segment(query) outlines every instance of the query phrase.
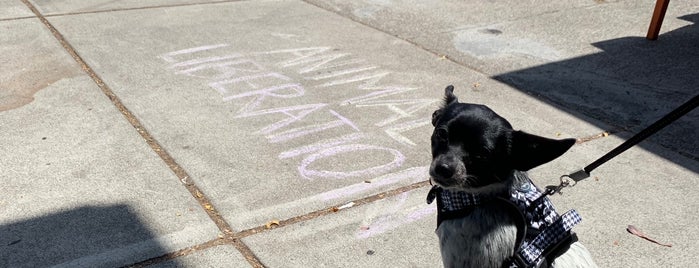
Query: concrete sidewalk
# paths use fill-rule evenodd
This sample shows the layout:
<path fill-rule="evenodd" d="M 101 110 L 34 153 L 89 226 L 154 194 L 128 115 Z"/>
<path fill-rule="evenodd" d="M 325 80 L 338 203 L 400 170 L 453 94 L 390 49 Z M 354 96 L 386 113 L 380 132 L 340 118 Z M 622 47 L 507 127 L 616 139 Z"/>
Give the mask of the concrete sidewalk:
<path fill-rule="evenodd" d="M 658 41 L 644 39 L 655 1 L 389 1 L 369 0 L 245 1 L 165 0 L 141 1 L 68 1 L 0 0 L 0 197 L 0 267 L 251 267 L 441 267 L 435 227 L 436 208 L 426 204 L 432 111 L 437 107 L 446 85 L 453 84 L 461 101 L 486 104 L 522 130 L 551 138 L 578 137 L 581 141 L 562 157 L 530 172 L 540 186 L 555 183 L 559 176 L 588 164 L 699 92 L 699 1 L 672 1 Z M 560 210 L 576 208 L 584 219 L 575 230 L 601 267 L 694 267 L 699 246 L 699 194 L 699 136 L 699 111 L 694 111 L 659 133 L 596 170 L 590 178 L 552 200 Z M 625 232 L 628 225 L 635 225 L 650 237 L 673 247 L 663 247 Z"/>

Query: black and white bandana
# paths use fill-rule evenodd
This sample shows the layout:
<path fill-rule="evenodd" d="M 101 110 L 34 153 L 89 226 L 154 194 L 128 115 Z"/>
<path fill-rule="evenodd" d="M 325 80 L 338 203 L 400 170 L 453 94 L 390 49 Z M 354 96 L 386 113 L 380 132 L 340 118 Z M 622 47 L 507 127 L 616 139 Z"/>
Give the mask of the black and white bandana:
<path fill-rule="evenodd" d="M 545 249 L 557 244 L 570 235 L 572 227 L 581 222 L 582 218 L 575 210 L 570 210 L 559 216 L 551 202 L 530 180 L 519 187 L 511 190 L 507 199 L 514 204 L 525 217 L 527 222 L 527 228 L 537 230 L 536 235 L 527 235 L 517 253 L 524 262 L 527 267 L 540 263 L 544 259 L 543 253 Z M 440 206 L 437 208 L 443 213 L 455 213 L 468 210 L 493 198 L 482 198 L 475 194 L 450 190 L 434 186 L 427 198 L 428 204 L 438 197 Z M 508 267 L 519 267 L 515 262 Z"/>

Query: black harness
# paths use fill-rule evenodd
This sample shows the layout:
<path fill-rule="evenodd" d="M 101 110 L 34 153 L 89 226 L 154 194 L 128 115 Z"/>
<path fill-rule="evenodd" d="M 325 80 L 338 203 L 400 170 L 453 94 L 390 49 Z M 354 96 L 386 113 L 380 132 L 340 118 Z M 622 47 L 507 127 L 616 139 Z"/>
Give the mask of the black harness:
<path fill-rule="evenodd" d="M 429 204 L 437 199 L 437 228 L 444 220 L 457 219 L 469 215 L 475 208 L 484 204 L 495 204 L 509 213 L 517 226 L 517 236 L 513 255 L 504 263 L 502 267 L 549 267 L 553 260 L 568 249 L 571 244 L 577 241 L 577 237 L 571 228 L 582 220 L 575 210 L 568 211 L 562 215 L 557 214 L 554 208 L 547 196 L 543 194 L 529 181 L 518 188 L 513 190 L 509 196 L 482 198 L 474 194 L 456 191 L 451 191 L 434 185 L 428 194 L 427 203 Z"/>

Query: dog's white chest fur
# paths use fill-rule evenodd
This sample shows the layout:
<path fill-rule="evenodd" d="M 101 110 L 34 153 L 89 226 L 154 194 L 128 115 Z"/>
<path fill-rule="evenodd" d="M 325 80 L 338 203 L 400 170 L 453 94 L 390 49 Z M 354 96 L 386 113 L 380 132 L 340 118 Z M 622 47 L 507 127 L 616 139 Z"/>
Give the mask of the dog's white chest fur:
<path fill-rule="evenodd" d="M 490 267 L 501 268 L 504 261 L 514 254 L 514 246 L 516 242 L 517 228 L 508 213 L 492 206 L 484 205 L 475 208 L 473 212 L 465 217 L 443 221 L 436 231 L 439 238 L 442 259 L 445 268 L 481 267 L 486 268 Z M 587 249 L 580 242 L 575 242 L 561 255 L 556 258 L 551 266 L 559 268 L 572 267 L 597 267 Z"/>
<path fill-rule="evenodd" d="M 444 267 L 450 268 L 455 267 L 495 267 L 500 268 L 505 259 L 513 255 L 517 232 L 517 228 L 506 212 L 486 205 L 475 208 L 473 212 L 462 218 L 446 220 L 441 223 L 436 232 L 439 238 L 442 257 Z"/>

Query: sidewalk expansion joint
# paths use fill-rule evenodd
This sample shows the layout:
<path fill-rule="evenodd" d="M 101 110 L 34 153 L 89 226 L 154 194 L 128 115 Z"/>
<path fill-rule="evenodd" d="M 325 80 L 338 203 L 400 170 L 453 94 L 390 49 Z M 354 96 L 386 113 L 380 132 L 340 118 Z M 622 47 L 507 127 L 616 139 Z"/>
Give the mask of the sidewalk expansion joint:
<path fill-rule="evenodd" d="M 21 0 L 48 29 L 71 57 L 80 65 L 83 71 L 90 76 L 100 89 L 125 118 L 140 135 L 151 148 L 166 164 L 190 193 L 199 203 L 208 216 L 216 225 L 228 242 L 234 246 L 240 251 L 248 262 L 254 267 L 264 267 L 261 262 L 245 244 L 238 240 L 232 238 L 233 231 L 231 227 L 220 214 L 210 201 L 194 183 L 190 179 L 188 174 L 145 128 L 142 124 L 135 116 L 121 101 L 118 97 L 103 81 L 95 71 L 88 65 L 63 36 L 38 10 L 36 7 L 27 0 Z"/>
<path fill-rule="evenodd" d="M 5 18 L 0 19 L 0 22 L 9 21 L 21 20 L 26 19 L 32 19 L 36 17 L 34 16 L 23 16 L 19 17 Z"/>
<path fill-rule="evenodd" d="M 621 131 L 614 130 L 612 131 L 604 131 L 600 133 L 583 137 L 577 138 L 576 139 L 576 144 L 580 144 L 588 142 L 594 140 L 600 139 L 617 133 Z"/>
<path fill-rule="evenodd" d="M 124 266 L 130 268 L 137 268 L 144 267 L 167 261 L 180 257 L 188 255 L 194 252 L 201 251 L 218 246 L 227 244 L 224 238 L 220 238 L 213 240 L 200 244 L 190 247 L 185 248 L 174 252 L 169 253 L 153 258 L 147 260 L 132 264 Z"/>
<path fill-rule="evenodd" d="M 219 246 L 228 245 L 232 245 L 245 256 L 247 252 L 245 252 L 239 248 L 239 244 L 243 244 L 240 240 L 234 239 L 230 236 L 223 236 L 216 239 L 212 240 L 196 245 L 165 254 L 146 260 L 124 266 L 124 268 L 138 268 L 145 267 L 168 261 L 181 257 L 189 255 L 193 253 L 202 251 Z M 248 260 L 249 264 L 254 268 L 264 268 L 265 266 L 259 262 L 253 263 Z M 253 253 L 245 246 L 249 254 Z"/>
<path fill-rule="evenodd" d="M 55 17 L 66 16 L 87 14 L 104 13 L 124 11 L 142 10 L 164 8 L 178 7 L 193 6 L 204 5 L 225 3 L 236 2 L 240 2 L 251 1 L 249 0 L 220 0 L 216 1 L 193 3 L 169 4 L 164 5 L 144 6 L 136 7 L 120 8 L 116 8 L 101 10 L 88 11 L 70 12 L 54 14 L 44 15 L 46 17 Z"/>
<path fill-rule="evenodd" d="M 398 35 L 384 30 L 351 17 L 346 16 L 338 11 L 327 9 L 321 6 L 311 2 L 307 0 L 301 0 L 308 4 L 350 20 L 354 22 L 396 38 L 408 43 L 411 45 L 416 47 L 421 50 L 429 53 L 436 56 L 438 59 L 445 60 L 452 63 L 463 67 L 478 73 L 487 77 L 491 76 L 484 71 L 478 68 L 456 60 L 446 54 L 442 54 L 437 51 L 424 46 L 418 43 L 407 38 L 402 37 Z"/>
<path fill-rule="evenodd" d="M 263 225 L 244 230 L 232 235 L 236 239 L 240 239 L 267 231 L 318 218 L 319 217 L 328 215 L 339 212 L 338 206 L 335 206 L 315 211 L 302 215 L 279 221 L 273 225 Z M 409 191 L 428 186 L 430 185 L 429 181 L 423 181 L 383 192 L 348 202 L 354 204 L 350 209 L 364 205 Z"/>

